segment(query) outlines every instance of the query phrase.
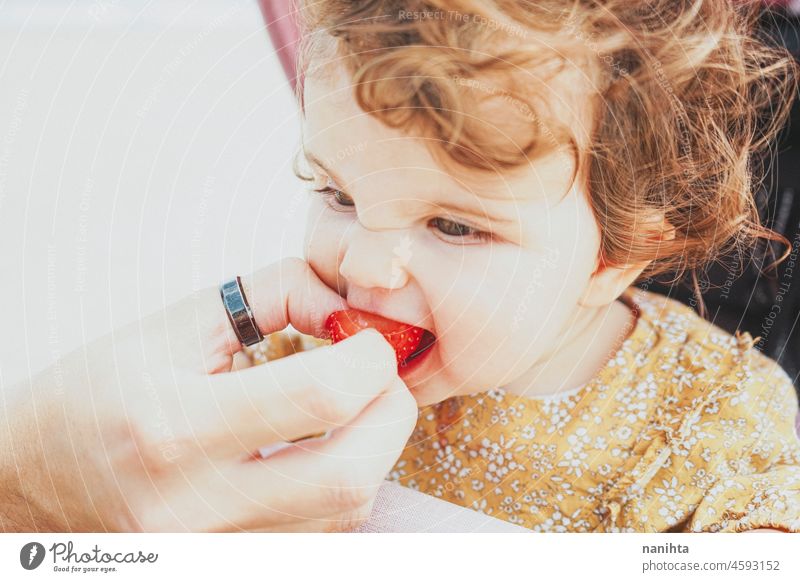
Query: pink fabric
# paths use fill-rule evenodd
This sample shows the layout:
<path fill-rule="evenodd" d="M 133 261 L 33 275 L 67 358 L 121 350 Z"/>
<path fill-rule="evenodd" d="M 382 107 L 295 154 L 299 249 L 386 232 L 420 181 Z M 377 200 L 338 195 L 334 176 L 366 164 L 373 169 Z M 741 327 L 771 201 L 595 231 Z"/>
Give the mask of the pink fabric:
<path fill-rule="evenodd" d="M 260 0 L 260 6 L 271 41 L 276 51 L 293 91 L 298 83 L 296 61 L 299 42 L 299 25 L 297 21 L 297 10 L 294 0 Z"/>
<path fill-rule="evenodd" d="M 358 533 L 470 533 L 474 532 L 493 533 L 530 533 L 530 530 L 484 514 L 387 481 L 381 487 L 375 500 L 371 514 L 366 523 L 352 531 Z"/>

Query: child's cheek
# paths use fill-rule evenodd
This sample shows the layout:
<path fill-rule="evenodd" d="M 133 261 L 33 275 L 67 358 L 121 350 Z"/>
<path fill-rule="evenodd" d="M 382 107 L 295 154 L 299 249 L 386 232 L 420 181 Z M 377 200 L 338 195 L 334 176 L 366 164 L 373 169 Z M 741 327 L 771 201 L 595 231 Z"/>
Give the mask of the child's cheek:
<path fill-rule="evenodd" d="M 515 245 L 496 244 L 491 246 L 465 246 L 458 250 L 432 250 L 425 255 L 428 266 L 424 278 L 429 282 L 426 291 L 433 313 L 439 341 L 439 351 L 451 374 L 474 381 L 494 382 L 510 366 L 531 364 L 519 361 L 519 354 L 531 340 L 531 331 L 522 320 L 527 311 L 547 310 L 541 303 L 540 279 L 545 273 L 535 274 L 529 272 L 535 258 Z"/>
<path fill-rule="evenodd" d="M 574 309 L 577 290 L 565 286 L 568 267 L 574 259 L 559 246 L 541 247 L 532 250 L 510 245 L 495 245 L 487 258 L 478 252 L 470 257 L 468 248 L 457 266 L 445 269 L 439 264 L 438 279 L 448 281 L 449 290 L 445 295 L 436 297 L 432 303 L 439 306 L 435 313 L 437 331 L 446 330 L 438 345 L 448 369 L 448 377 L 457 385 L 461 382 L 474 386 L 482 385 L 491 386 L 512 381 L 533 366 L 557 341 L 565 323 Z"/>

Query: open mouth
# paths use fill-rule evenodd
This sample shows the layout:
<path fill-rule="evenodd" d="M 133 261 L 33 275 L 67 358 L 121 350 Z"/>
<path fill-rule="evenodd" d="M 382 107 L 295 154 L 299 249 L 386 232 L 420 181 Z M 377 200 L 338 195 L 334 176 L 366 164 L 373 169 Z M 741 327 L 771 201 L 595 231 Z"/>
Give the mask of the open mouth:
<path fill-rule="evenodd" d="M 379 315 L 355 309 L 349 309 L 331 313 L 326 320 L 325 327 L 328 336 L 336 343 L 354 335 L 365 328 L 373 328 L 380 332 L 393 348 L 395 352 L 398 369 L 406 369 L 419 364 L 430 351 L 430 348 L 435 344 L 436 338 L 432 332 L 424 328 L 388 319 Z"/>
<path fill-rule="evenodd" d="M 434 334 L 427 330 L 423 330 L 422 336 L 419 345 L 413 353 L 404 360 L 399 363 L 399 370 L 407 371 L 421 363 L 430 352 L 436 341 Z"/>

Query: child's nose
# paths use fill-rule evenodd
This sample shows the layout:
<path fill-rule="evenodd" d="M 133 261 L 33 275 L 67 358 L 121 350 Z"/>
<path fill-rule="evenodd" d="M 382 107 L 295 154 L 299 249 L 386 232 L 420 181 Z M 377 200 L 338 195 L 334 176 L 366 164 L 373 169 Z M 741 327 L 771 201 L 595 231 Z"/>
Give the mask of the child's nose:
<path fill-rule="evenodd" d="M 412 254 L 409 235 L 397 231 L 387 232 L 369 231 L 359 224 L 355 224 L 345 242 L 346 248 L 339 267 L 339 273 L 351 284 L 366 288 L 400 289 L 408 283 L 408 273 L 406 268 Z"/>

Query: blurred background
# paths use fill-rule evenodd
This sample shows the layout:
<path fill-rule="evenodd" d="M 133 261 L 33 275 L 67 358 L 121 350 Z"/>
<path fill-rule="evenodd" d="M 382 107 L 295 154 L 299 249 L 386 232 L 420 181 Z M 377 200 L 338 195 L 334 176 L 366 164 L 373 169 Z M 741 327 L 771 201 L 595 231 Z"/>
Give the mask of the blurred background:
<path fill-rule="evenodd" d="M 748 257 L 740 257 L 735 253 L 721 258 L 700 275 L 698 285 L 706 318 L 731 333 L 737 330 L 747 331 L 757 340 L 756 347 L 779 363 L 793 380 L 798 396 L 800 396 L 800 245 L 800 100 L 795 96 L 788 121 L 767 155 L 761 161 L 763 165 L 762 180 L 754 185 L 753 193 L 762 223 L 784 237 L 784 243 L 757 244 L 750 252 Z M 771 44 L 787 49 L 795 60 L 800 60 L 800 0 L 765 0 L 760 11 L 755 33 Z M 673 297 L 702 312 L 694 287 L 688 279 L 673 284 L 671 273 L 661 279 L 640 281 L 639 286 Z M 774 261 L 786 253 L 786 258 L 775 268 L 770 268 Z M 796 424 L 800 434 L 800 413 Z"/>
<path fill-rule="evenodd" d="M 305 197 L 301 182 L 292 175 L 291 162 L 299 143 L 299 122 L 295 101 L 270 41 L 256 0 L 7 0 L 0 5 L 0 302 L 0 387 L 7 387 L 42 368 L 79 345 L 229 275 L 246 272 L 283 256 L 300 254 Z"/>

